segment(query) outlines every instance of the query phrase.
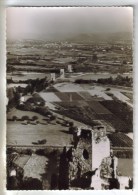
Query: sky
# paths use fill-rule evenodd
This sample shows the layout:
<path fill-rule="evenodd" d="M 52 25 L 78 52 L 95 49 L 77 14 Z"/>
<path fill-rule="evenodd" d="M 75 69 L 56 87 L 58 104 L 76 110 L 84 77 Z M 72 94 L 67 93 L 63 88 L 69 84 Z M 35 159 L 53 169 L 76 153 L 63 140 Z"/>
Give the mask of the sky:
<path fill-rule="evenodd" d="M 51 39 L 57 37 L 68 37 L 80 34 L 99 33 L 125 32 L 132 32 L 133 28 L 133 7 L 71 7 L 56 7 L 51 8 L 45 7 L 23 8 L 11 7 L 7 9 L 7 38 L 10 39 Z"/>

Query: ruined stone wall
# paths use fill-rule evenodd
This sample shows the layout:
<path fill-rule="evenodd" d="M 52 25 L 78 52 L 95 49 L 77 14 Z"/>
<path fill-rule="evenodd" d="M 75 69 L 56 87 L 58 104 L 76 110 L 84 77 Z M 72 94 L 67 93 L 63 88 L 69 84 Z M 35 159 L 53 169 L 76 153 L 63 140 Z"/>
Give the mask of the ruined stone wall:
<path fill-rule="evenodd" d="M 81 138 L 80 138 L 78 142 L 77 147 L 72 150 L 72 161 L 69 162 L 69 177 L 70 181 L 75 180 L 73 179 L 78 179 L 84 176 L 87 172 L 91 171 L 92 167 L 92 143 L 91 139 Z"/>
<path fill-rule="evenodd" d="M 110 156 L 110 143 L 108 138 L 106 135 L 106 128 L 103 126 L 97 126 L 92 129 L 83 128 L 78 128 L 78 129 L 74 135 L 74 146 L 71 150 L 71 157 L 69 161 L 69 182 L 70 184 L 74 184 L 74 186 L 81 186 L 85 183 L 84 189 L 91 187 L 97 186 L 98 189 L 100 185 L 101 187 L 100 168 L 103 159 Z M 94 177 L 96 178 L 92 180 L 96 182 L 97 183 L 98 181 L 98 187 L 96 183 L 96 185 L 91 185 L 91 178 Z M 100 171 L 99 172 L 98 176 L 96 171 Z"/>

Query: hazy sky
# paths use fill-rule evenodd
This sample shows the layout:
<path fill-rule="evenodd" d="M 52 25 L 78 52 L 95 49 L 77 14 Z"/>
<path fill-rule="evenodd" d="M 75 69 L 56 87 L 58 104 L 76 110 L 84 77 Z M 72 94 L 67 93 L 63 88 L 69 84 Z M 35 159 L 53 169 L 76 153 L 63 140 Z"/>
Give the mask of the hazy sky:
<path fill-rule="evenodd" d="M 14 39 L 30 38 L 41 39 L 41 38 L 50 39 L 56 37 L 66 37 L 70 35 L 75 35 L 79 33 L 84 33 L 107 32 L 132 32 L 133 22 L 133 8 L 129 7 L 104 7 L 74 8 L 47 8 L 42 7 L 38 8 L 7 8 L 7 38 Z"/>

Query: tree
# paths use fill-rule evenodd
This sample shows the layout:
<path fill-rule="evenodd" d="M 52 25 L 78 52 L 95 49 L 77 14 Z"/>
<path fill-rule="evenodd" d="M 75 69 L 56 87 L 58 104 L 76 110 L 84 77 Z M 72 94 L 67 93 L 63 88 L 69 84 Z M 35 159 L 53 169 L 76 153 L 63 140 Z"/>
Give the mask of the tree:
<path fill-rule="evenodd" d="M 38 119 L 38 117 L 37 116 L 33 116 L 32 119 L 32 121 L 34 121 Z"/>
<path fill-rule="evenodd" d="M 125 60 L 123 60 L 123 64 L 127 64 L 127 61 Z"/>
<path fill-rule="evenodd" d="M 59 169 L 59 190 L 67 190 L 69 187 L 69 163 L 67 158 L 67 154 L 66 147 L 64 147 L 63 151 L 60 156 Z"/>
<path fill-rule="evenodd" d="M 107 87 L 106 91 L 110 91 L 112 89 L 108 88 Z"/>
<path fill-rule="evenodd" d="M 51 121 L 56 119 L 56 116 L 55 115 L 51 115 L 50 118 Z"/>
<path fill-rule="evenodd" d="M 70 121 L 69 124 L 70 127 L 73 127 L 74 126 L 74 122 Z"/>
<path fill-rule="evenodd" d="M 73 126 L 70 126 L 69 129 L 69 133 L 72 133 L 72 135 L 75 131 L 76 133 L 77 127 Z"/>
<path fill-rule="evenodd" d="M 12 119 L 14 121 L 18 120 L 17 119 L 17 116 L 13 116 Z"/>
<path fill-rule="evenodd" d="M 97 62 L 98 59 L 97 54 L 93 54 L 92 58 L 92 62 Z"/>
<path fill-rule="evenodd" d="M 42 181 L 39 180 L 39 179 L 28 177 L 30 178 L 26 178 L 26 180 L 24 180 L 23 186 L 23 190 L 42 190 Z"/>
<path fill-rule="evenodd" d="M 22 116 L 22 120 L 24 121 L 25 120 L 29 120 L 29 118 L 26 114 L 25 116 Z"/>

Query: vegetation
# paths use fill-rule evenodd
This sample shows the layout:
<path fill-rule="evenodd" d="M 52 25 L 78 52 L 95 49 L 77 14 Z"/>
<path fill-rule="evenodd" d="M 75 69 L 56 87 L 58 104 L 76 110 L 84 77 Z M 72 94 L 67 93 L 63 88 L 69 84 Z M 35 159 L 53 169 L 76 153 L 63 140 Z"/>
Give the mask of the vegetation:
<path fill-rule="evenodd" d="M 22 116 L 21 120 L 25 121 L 23 120 L 29 120 L 29 118 L 26 114 L 26 116 Z"/>
<path fill-rule="evenodd" d="M 50 118 L 51 122 L 52 121 L 56 119 L 56 116 L 55 115 L 51 115 Z"/>
<path fill-rule="evenodd" d="M 33 116 L 32 119 L 32 121 L 34 121 L 38 119 L 38 117 L 37 116 Z"/>
<path fill-rule="evenodd" d="M 23 182 L 22 189 L 25 190 L 42 190 L 43 189 L 42 186 L 42 181 L 39 180 L 35 178 L 30 178 L 32 177 L 28 178 L 25 178 L 27 179 Z"/>
<path fill-rule="evenodd" d="M 37 140 L 39 141 L 35 144 L 39 144 L 37 145 L 42 144 L 46 144 L 47 140 L 45 139 L 41 140 Z"/>
<path fill-rule="evenodd" d="M 23 93 L 23 95 L 32 94 L 35 92 L 39 92 L 47 88 L 49 84 L 46 77 L 45 78 L 39 79 L 38 78 L 34 80 L 30 79 L 26 81 L 23 81 L 24 84 L 24 82 L 28 84 L 25 88 L 19 86 L 15 88 L 12 88 L 14 87 L 8 89 L 7 92 L 7 97 L 9 98 L 8 107 L 7 105 L 8 109 L 8 110 L 14 107 L 17 107 L 20 103 L 20 99 L 21 95 L 19 94 Z M 33 95 L 33 98 L 29 98 L 31 99 L 28 101 L 36 103 L 38 102 L 38 99 L 41 103 L 41 105 L 44 105 L 44 100 L 37 94 Z"/>
<path fill-rule="evenodd" d="M 103 78 L 99 79 L 96 81 L 97 80 L 85 79 L 77 79 L 76 78 L 75 83 L 80 84 L 95 84 L 93 83 L 108 85 L 117 85 L 121 86 L 132 87 L 133 82 L 132 78 L 127 77 L 129 76 L 124 77 L 120 75 L 119 75 L 115 78 L 110 77 L 108 78 Z"/>
<path fill-rule="evenodd" d="M 20 101 L 20 93 L 18 93 L 18 92 L 15 88 L 11 88 L 7 90 L 7 96 L 9 100 L 8 102 L 7 111 L 8 111 L 13 108 L 18 106 L 16 105 L 19 105 Z"/>
<path fill-rule="evenodd" d="M 14 121 L 15 121 L 19 118 L 17 116 L 13 116 L 12 119 Z"/>

